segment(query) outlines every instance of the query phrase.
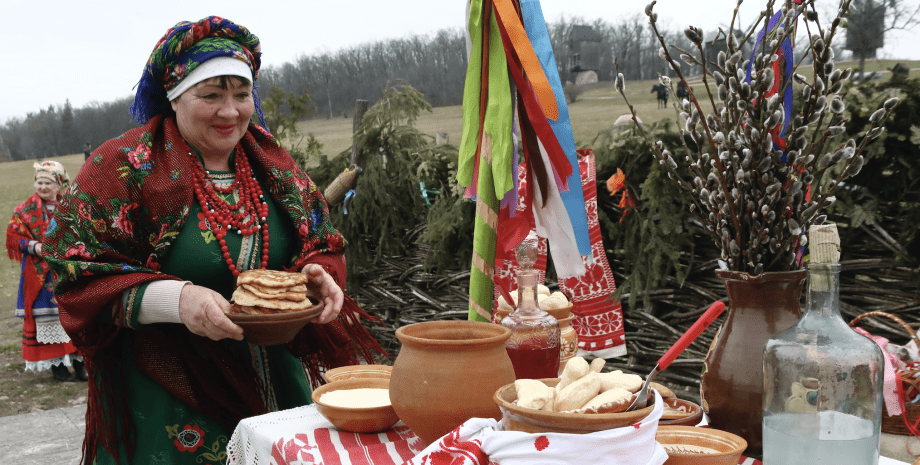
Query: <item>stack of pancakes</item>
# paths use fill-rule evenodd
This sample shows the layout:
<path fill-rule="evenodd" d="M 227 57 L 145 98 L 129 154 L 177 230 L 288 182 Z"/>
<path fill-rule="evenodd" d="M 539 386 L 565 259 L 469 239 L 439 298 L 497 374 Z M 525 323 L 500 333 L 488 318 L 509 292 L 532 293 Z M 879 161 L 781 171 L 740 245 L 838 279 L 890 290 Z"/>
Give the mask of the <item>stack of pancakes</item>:
<path fill-rule="evenodd" d="M 240 273 L 237 280 L 237 287 L 231 298 L 231 312 L 246 314 L 265 314 L 299 312 L 317 305 L 307 297 L 307 286 L 308 278 L 305 274 L 261 269 L 255 269 Z"/>

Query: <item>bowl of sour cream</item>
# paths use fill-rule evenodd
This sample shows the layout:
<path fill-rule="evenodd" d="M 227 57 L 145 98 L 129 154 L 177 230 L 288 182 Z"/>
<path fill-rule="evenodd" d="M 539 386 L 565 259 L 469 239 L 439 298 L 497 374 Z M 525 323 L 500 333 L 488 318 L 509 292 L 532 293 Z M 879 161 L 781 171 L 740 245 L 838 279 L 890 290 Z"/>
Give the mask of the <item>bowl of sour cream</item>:
<path fill-rule="evenodd" d="M 390 401 L 389 394 L 389 379 L 377 378 L 353 378 L 331 382 L 314 390 L 311 397 L 318 411 L 337 428 L 344 431 L 360 433 L 369 433 L 383 431 L 393 426 L 399 419 Z"/>

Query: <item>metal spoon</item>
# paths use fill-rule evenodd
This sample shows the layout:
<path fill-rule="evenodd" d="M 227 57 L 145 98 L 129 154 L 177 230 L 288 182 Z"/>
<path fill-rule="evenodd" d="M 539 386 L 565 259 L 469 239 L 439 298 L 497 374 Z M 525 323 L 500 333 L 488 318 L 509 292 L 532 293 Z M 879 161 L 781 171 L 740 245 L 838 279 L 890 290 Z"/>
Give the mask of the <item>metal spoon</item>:
<path fill-rule="evenodd" d="M 661 371 L 665 369 L 720 315 L 724 311 L 725 305 L 722 301 L 717 301 L 696 321 L 658 361 L 654 368 L 647 377 L 641 389 L 637 394 L 635 399 L 625 411 L 631 411 L 640 408 L 646 407 L 648 402 L 648 391 L 650 383 L 655 376 Z"/>

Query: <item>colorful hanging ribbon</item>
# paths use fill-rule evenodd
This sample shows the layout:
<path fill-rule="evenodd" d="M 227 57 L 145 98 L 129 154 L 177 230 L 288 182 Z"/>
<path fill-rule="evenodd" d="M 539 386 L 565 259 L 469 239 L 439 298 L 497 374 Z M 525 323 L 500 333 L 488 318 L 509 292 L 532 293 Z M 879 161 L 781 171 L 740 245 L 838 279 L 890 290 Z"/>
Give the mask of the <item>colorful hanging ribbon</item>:
<path fill-rule="evenodd" d="M 467 71 L 464 85 L 462 130 L 459 148 L 458 171 L 457 178 L 459 185 L 467 187 L 467 196 L 472 197 L 475 193 L 475 189 L 477 170 L 478 150 L 484 114 L 480 111 L 482 96 L 482 90 L 481 86 L 483 69 L 482 63 L 483 53 L 483 27 L 482 0 L 471 0 L 469 7 L 469 14 L 467 31 L 470 48 Z"/>
<path fill-rule="evenodd" d="M 559 115 L 556 96 L 532 45 L 524 26 L 521 22 L 512 0 L 494 0 L 495 9 L 499 16 L 500 21 L 523 68 L 546 117 L 555 121 L 559 119 Z M 553 68 L 555 71 L 555 63 L 553 62 Z"/>
<path fill-rule="evenodd" d="M 426 189 L 425 186 L 425 182 L 419 182 L 421 196 L 428 207 L 433 206 L 430 200 L 429 195 L 438 195 L 440 190 Z"/>
<path fill-rule="evenodd" d="M 504 252 L 512 249 L 534 226 L 540 235 L 549 239 L 557 274 L 562 277 L 578 276 L 585 272 L 582 255 L 593 261 L 580 173 L 575 169 L 577 158 L 564 95 L 539 2 L 530 0 L 518 5 L 517 0 L 470 0 L 468 25 L 470 54 L 464 89 L 464 114 L 457 179 L 467 190 L 467 196 L 476 198 L 473 265 L 471 270 L 469 319 L 488 320 L 491 315 L 496 248 Z M 521 163 L 526 166 L 529 179 L 528 192 L 517 192 L 518 153 L 513 143 L 515 89 L 521 130 Z M 519 196 L 528 206 L 522 215 L 515 215 Z"/>
<path fill-rule="evenodd" d="M 571 170 L 572 165 L 562 147 L 551 122 L 544 116 L 525 76 L 525 71 L 504 26 L 500 21 L 499 26 L 509 66 L 525 110 L 521 112 L 520 118 L 524 121 L 525 117 L 530 122 L 538 140 L 536 147 L 528 155 L 539 189 L 534 188 L 534 212 L 537 234 L 549 239 L 557 274 L 563 277 L 576 276 L 584 273 L 579 237 L 586 243 L 587 255 L 591 257 L 582 189 L 568 189 L 565 185 L 570 177 L 580 187 L 581 178 L 577 171 L 566 175 L 564 170 Z M 573 206 L 567 206 L 560 194 L 564 189 L 572 193 Z M 577 156 L 574 152 L 574 142 L 569 126 L 568 133 L 573 158 L 577 164 Z M 572 221 L 572 217 L 581 219 L 578 236 Z M 552 177 L 541 175 L 545 171 L 554 173 Z M 559 108 L 565 108 L 564 97 Z M 567 110 L 564 124 L 568 126 Z M 506 242 L 499 238 L 500 245 Z M 545 33 L 545 22 L 541 27 Z M 547 168 L 540 169 L 541 165 Z"/>
<path fill-rule="evenodd" d="M 578 253 L 585 257 L 591 257 L 591 243 L 585 206 L 585 196 L 582 186 L 582 178 L 577 167 L 579 162 L 565 97 L 553 52 L 550 38 L 539 0 L 521 0 L 521 10 L 524 24 L 530 41 L 551 85 L 559 110 L 558 121 L 548 121 L 572 169 L 571 173 L 562 181 L 569 189 L 560 190 L 560 195 L 568 215 L 577 243 Z"/>
<path fill-rule="evenodd" d="M 355 189 L 350 189 L 346 194 L 342 202 L 345 216 L 346 215 L 348 215 L 348 210 L 347 205 L 349 200 L 350 200 L 354 197 L 356 193 Z"/>

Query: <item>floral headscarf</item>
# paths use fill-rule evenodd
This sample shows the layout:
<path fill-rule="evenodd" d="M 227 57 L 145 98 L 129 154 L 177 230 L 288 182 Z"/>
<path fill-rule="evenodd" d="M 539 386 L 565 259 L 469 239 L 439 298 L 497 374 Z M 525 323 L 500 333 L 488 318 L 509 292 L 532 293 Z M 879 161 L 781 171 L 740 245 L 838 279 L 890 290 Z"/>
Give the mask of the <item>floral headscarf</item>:
<path fill-rule="evenodd" d="M 196 68 L 210 59 L 220 57 L 229 57 L 241 60 L 247 64 L 252 72 L 252 83 L 257 79 L 261 63 L 260 40 L 246 28 L 231 21 L 217 16 L 209 16 L 195 23 L 183 21 L 170 28 L 158 42 L 148 60 L 143 74 L 138 84 L 135 100 L 131 107 L 132 118 L 142 125 L 155 115 L 169 113 L 171 108 L 166 92 L 175 87 Z M 255 108 L 264 127 L 264 122 L 259 99 L 254 87 Z"/>
<path fill-rule="evenodd" d="M 51 180 L 57 184 L 62 189 L 66 188 L 70 182 L 70 178 L 63 165 L 56 161 L 44 161 L 40 163 L 38 162 L 33 164 L 33 168 L 35 169 L 34 180 L 38 180 L 40 178 L 46 178 Z"/>

